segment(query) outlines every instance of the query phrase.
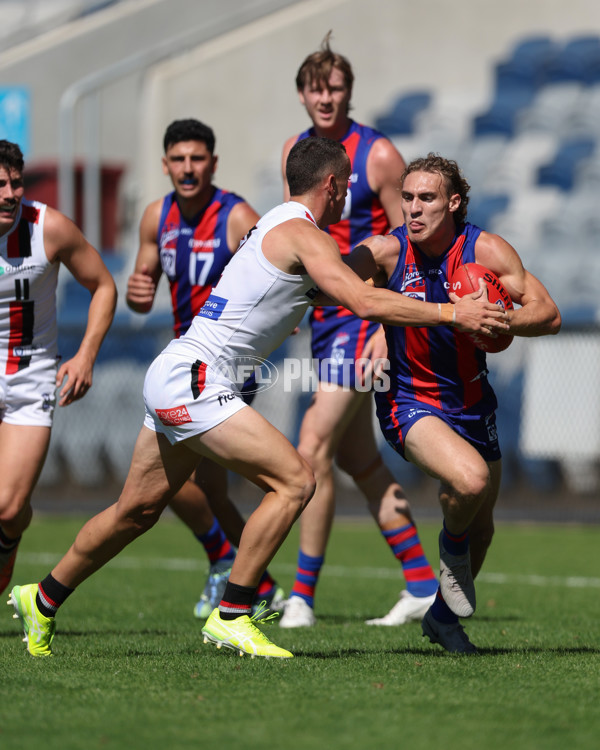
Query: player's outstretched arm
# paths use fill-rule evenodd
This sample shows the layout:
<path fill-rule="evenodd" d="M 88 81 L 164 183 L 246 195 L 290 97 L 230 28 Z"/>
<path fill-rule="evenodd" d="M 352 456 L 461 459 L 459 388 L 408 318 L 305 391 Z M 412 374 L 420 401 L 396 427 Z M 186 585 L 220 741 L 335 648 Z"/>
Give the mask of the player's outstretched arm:
<path fill-rule="evenodd" d="M 44 241 L 49 260 L 63 262 L 77 281 L 91 293 L 86 330 L 77 353 L 59 368 L 56 380 L 57 387 L 62 387 L 59 394 L 59 405 L 64 406 L 84 396 L 92 384 L 92 371 L 102 342 L 113 320 L 117 297 L 117 291 L 114 281 L 99 254 L 87 240 L 73 222 L 59 212 L 48 208 L 44 228 Z"/>
<path fill-rule="evenodd" d="M 315 228 L 301 226 L 296 234 L 297 254 L 303 266 L 322 292 L 337 304 L 341 304 L 361 318 L 387 324 L 412 327 L 417 326 L 456 325 L 462 330 L 490 335 L 490 331 L 505 332 L 508 327 L 505 321 L 506 313 L 487 301 L 487 296 L 479 292 L 462 298 L 456 305 L 423 302 L 386 289 L 363 283 L 370 278 L 377 285 L 386 275 L 386 266 L 390 266 L 396 241 L 394 237 L 378 237 L 373 246 L 365 242 L 350 255 L 347 262 L 342 261 L 336 244 L 332 238 L 321 231 L 317 238 Z"/>

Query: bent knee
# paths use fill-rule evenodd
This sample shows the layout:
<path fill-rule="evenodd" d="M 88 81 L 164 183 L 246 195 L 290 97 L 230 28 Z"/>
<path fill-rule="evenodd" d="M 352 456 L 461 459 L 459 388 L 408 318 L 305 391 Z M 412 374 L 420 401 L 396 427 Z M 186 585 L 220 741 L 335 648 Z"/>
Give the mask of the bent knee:
<path fill-rule="evenodd" d="M 480 498 L 486 496 L 489 491 L 491 484 L 491 479 L 489 470 L 486 464 L 482 462 L 481 466 L 469 467 L 461 473 L 455 484 L 454 488 L 457 494 L 462 497 L 475 498 Z"/>
<path fill-rule="evenodd" d="M 144 533 L 153 527 L 158 522 L 164 506 L 151 505 L 142 503 L 134 505 L 124 502 L 122 496 L 116 504 L 116 526 L 122 530 L 126 530 L 134 536 L 138 536 Z"/>
<path fill-rule="evenodd" d="M 298 500 L 303 509 L 308 503 L 314 494 L 316 487 L 316 479 L 315 474 L 307 461 L 302 458 L 302 465 L 298 475 Z"/>
<path fill-rule="evenodd" d="M 292 475 L 285 483 L 285 493 L 288 501 L 298 506 L 300 512 L 304 509 L 314 494 L 316 487 L 316 480 L 315 475 L 308 461 L 298 454 L 298 460 L 293 470 Z"/>
<path fill-rule="evenodd" d="M 11 534 L 21 534 L 29 525 L 33 514 L 31 506 L 28 498 L 22 498 L 12 497 L 10 500 L 0 506 L 0 524 L 6 531 L 11 530 Z"/>

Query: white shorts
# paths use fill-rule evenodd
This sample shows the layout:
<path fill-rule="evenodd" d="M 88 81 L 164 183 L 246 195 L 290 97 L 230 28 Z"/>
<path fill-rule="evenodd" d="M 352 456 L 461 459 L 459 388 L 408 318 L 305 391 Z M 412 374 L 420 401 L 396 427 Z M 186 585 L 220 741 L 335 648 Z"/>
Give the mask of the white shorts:
<path fill-rule="evenodd" d="M 171 353 L 162 352 L 153 362 L 147 372 L 144 384 L 144 399 L 146 411 L 144 425 L 150 429 L 165 435 L 172 444 L 203 433 L 221 423 L 246 406 L 235 386 L 221 375 L 217 376 L 200 361 L 193 363 Z"/>
<path fill-rule="evenodd" d="M 26 368 L 16 373 L 8 375 L 0 372 L 0 421 L 10 424 L 29 426 L 47 426 L 51 428 L 56 401 L 55 397 L 57 365 L 56 360 L 54 358 L 34 361 Z"/>

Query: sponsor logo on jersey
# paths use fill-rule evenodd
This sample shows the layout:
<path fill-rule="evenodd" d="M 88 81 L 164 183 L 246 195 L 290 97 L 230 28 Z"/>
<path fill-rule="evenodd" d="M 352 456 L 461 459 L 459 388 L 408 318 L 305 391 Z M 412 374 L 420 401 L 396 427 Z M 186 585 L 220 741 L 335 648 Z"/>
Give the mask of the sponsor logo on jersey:
<path fill-rule="evenodd" d="M 218 320 L 223 312 L 228 301 L 227 299 L 211 294 L 207 299 L 203 306 L 198 312 L 198 316 L 214 320 Z"/>
<path fill-rule="evenodd" d="M 17 273 L 23 274 L 27 273 L 31 273 L 35 272 L 37 267 L 34 265 L 27 265 L 19 264 L 17 265 L 12 265 L 0 266 L 0 276 L 4 274 Z M 20 259 L 14 259 L 18 261 Z"/>
<path fill-rule="evenodd" d="M 26 346 L 14 346 L 12 350 L 13 356 L 18 358 L 25 357 L 31 357 L 38 348 L 38 347 L 34 345 Z"/>
<path fill-rule="evenodd" d="M 155 410 L 158 417 L 163 424 L 169 426 L 174 426 L 186 423 L 192 422 L 191 417 L 185 405 L 181 405 L 168 409 L 157 409 Z"/>
<path fill-rule="evenodd" d="M 421 286 L 424 281 L 424 276 L 422 270 L 414 264 L 409 264 L 406 268 L 401 289 L 401 292 L 405 292 L 408 287 L 417 285 Z"/>
<path fill-rule="evenodd" d="M 201 240 L 193 238 L 189 240 L 189 248 L 216 248 L 220 247 L 221 242 L 221 238 L 213 238 L 205 240 Z"/>
<path fill-rule="evenodd" d="M 170 230 L 164 231 L 161 237 L 161 250 L 166 245 L 174 241 L 176 242 L 179 236 L 180 232 L 180 228 L 175 228 Z"/>
<path fill-rule="evenodd" d="M 410 408 L 407 415 L 409 419 L 414 419 L 417 415 L 422 414 L 428 414 L 432 413 L 425 409 L 415 408 Z"/>

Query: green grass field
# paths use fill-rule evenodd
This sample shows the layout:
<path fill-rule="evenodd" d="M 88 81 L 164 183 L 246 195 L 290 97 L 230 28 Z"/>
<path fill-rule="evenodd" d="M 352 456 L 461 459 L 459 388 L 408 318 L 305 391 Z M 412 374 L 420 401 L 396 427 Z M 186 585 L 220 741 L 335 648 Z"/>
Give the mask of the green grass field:
<path fill-rule="evenodd" d="M 1 750 L 94 748 L 289 748 L 436 748 L 487 749 L 597 748 L 600 735 L 600 527 L 500 525 L 478 584 L 478 610 L 466 629 L 481 653 L 473 657 L 451 656 L 422 638 L 418 623 L 398 628 L 373 628 L 362 624 L 366 618 L 381 615 L 393 605 L 403 584 L 394 560 L 371 522 L 337 521 L 318 592 L 316 628 L 288 631 L 267 625 L 269 637 L 297 655 L 290 661 L 252 659 L 204 645 L 192 611 L 207 568 L 203 551 L 180 523 L 168 517 L 77 590 L 59 613 L 53 659 L 35 660 L 26 653 L 12 609 L 2 604 L 0 624 L 1 685 L 0 740 Z M 36 519 L 22 542 L 13 583 L 27 583 L 41 579 L 72 540 L 83 519 L 48 517 Z M 298 530 L 294 530 L 270 568 L 289 591 L 295 566 Z M 437 523 L 420 525 L 423 543 L 436 567 Z"/>

